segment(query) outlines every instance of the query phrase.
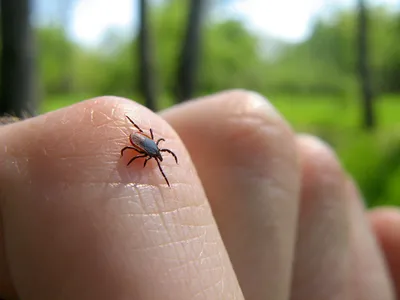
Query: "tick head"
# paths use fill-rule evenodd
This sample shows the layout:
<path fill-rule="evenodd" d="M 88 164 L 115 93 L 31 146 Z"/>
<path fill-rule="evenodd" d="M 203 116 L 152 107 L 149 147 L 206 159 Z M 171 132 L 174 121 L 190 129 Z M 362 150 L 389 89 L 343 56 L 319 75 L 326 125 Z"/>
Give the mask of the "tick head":
<path fill-rule="evenodd" d="M 159 150 L 156 156 L 158 160 L 159 159 L 161 161 L 163 161 L 163 158 L 160 151 Z"/>

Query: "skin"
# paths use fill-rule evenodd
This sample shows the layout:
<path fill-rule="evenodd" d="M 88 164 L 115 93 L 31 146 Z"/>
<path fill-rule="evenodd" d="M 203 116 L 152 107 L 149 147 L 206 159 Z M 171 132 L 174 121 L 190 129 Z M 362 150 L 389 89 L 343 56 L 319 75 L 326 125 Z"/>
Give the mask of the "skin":
<path fill-rule="evenodd" d="M 186 103 L 156 114 L 135 102 L 115 97 L 103 97 L 92 99 L 40 116 L 0 127 L 1 146 L 0 151 L 0 295 L 5 299 L 267 299 L 285 300 L 314 299 L 365 299 L 394 300 L 400 284 L 400 213 L 394 208 L 366 211 L 356 185 L 341 166 L 333 150 L 315 137 L 297 134 L 267 100 L 256 94 L 243 91 L 228 91 Z M 134 129 L 124 115 L 130 115 L 146 133 L 150 127 L 154 129 L 155 138 L 165 138 L 164 147 L 173 150 L 179 159 L 179 166 L 169 154 L 164 155 L 163 168 L 171 184 L 170 189 L 159 172 L 156 162 L 151 159 L 143 169 L 143 159 L 137 159 L 127 168 L 128 150 L 121 159 L 120 150 L 129 144 L 129 135 Z"/>

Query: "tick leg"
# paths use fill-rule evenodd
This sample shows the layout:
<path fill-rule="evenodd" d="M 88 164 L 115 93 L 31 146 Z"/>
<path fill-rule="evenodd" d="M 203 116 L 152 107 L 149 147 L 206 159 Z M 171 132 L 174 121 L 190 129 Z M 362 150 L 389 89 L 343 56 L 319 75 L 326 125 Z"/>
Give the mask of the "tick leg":
<path fill-rule="evenodd" d="M 134 157 L 128 162 L 127 166 L 129 166 L 134 160 L 138 158 L 145 157 L 148 155 L 146 154 L 140 154 L 142 155 L 138 155 Z"/>
<path fill-rule="evenodd" d="M 121 156 L 123 156 L 123 152 L 128 149 L 136 150 L 136 148 L 129 146 L 124 147 L 121 151 Z"/>
<path fill-rule="evenodd" d="M 127 116 L 126 116 L 131 123 L 141 132 L 143 133 L 143 130 L 133 121 Z"/>
<path fill-rule="evenodd" d="M 152 129 L 150 127 L 151 139 L 154 140 L 154 137 Z"/>
<path fill-rule="evenodd" d="M 148 157 L 144 162 L 144 166 L 142 167 L 145 167 L 147 163 L 152 157 Z"/>
<path fill-rule="evenodd" d="M 157 162 L 159 169 L 167 183 L 170 188 L 170 186 L 169 182 L 165 174 L 164 173 L 159 161 L 156 157 L 155 159 Z"/>
<path fill-rule="evenodd" d="M 174 157 L 177 164 L 178 164 L 178 160 L 176 155 L 171 150 L 167 149 L 161 149 L 160 152 L 166 152 L 170 153 Z"/>
<path fill-rule="evenodd" d="M 161 141 L 165 141 L 165 139 L 164 138 L 160 138 L 156 143 L 157 147 Z"/>
<path fill-rule="evenodd" d="M 123 156 L 123 152 L 126 150 L 132 148 L 128 146 L 127 146 L 123 148 L 120 153 L 121 157 Z"/>
<path fill-rule="evenodd" d="M 135 148 L 137 147 L 129 146 L 127 146 L 125 147 L 121 150 L 121 157 L 123 156 L 123 152 L 128 149 L 134 150 L 142 154 L 144 153 L 139 149 Z"/>

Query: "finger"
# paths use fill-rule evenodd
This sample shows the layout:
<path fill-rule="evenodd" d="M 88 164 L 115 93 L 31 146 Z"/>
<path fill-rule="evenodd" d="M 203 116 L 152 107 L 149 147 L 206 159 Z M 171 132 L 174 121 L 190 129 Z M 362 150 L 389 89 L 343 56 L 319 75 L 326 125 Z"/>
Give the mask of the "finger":
<path fill-rule="evenodd" d="M 207 194 L 214 214 L 246 299 L 287 299 L 290 285 L 291 267 L 295 234 L 299 187 L 300 180 L 294 135 L 286 123 L 267 100 L 256 94 L 242 91 L 229 91 L 187 103 L 164 112 L 163 115 L 179 134 L 187 147 L 194 162 Z"/>
<path fill-rule="evenodd" d="M 0 139 L 6 142 L 0 154 L 0 183 L 4 198 L 0 204 L 3 221 L 4 244 L 9 268 L 14 285 L 21 299 L 241 299 L 241 293 L 206 198 L 186 150 L 175 132 L 160 118 L 142 106 L 131 101 L 110 97 L 102 97 L 83 102 L 67 108 L 0 128 Z M 128 144 L 128 134 L 137 129 L 125 118 L 125 114 L 131 117 L 146 133 L 151 126 L 157 138 L 162 137 L 166 139 L 164 146 L 173 150 L 180 159 L 178 166 L 172 157 L 165 157 L 162 163 L 165 172 L 171 183 L 169 189 L 160 173 L 156 163 L 151 159 L 143 169 L 143 159 L 126 166 L 128 160 L 137 153 L 127 151 L 120 160 L 120 150 Z"/>
<path fill-rule="evenodd" d="M 375 300 L 375 299 L 388 300 L 395 300 L 392 283 L 387 271 L 383 258 L 382 253 L 379 248 L 374 235 L 364 213 L 365 208 L 362 202 L 362 198 L 357 189 L 354 182 L 348 178 L 346 185 L 347 196 L 349 200 L 350 208 L 350 225 L 351 257 L 351 270 L 352 276 L 351 281 L 352 299 Z"/>
<path fill-rule="evenodd" d="M 295 256 L 291 300 L 323 299 L 327 300 L 334 299 L 344 300 L 349 299 L 349 278 L 350 273 L 349 264 L 349 232 L 348 205 L 345 188 L 345 176 L 334 154 L 327 145 L 312 136 L 302 136 L 298 137 L 298 148 L 301 156 L 302 172 L 302 185 L 298 234 Z"/>
<path fill-rule="evenodd" d="M 380 208 L 376 208 L 371 211 L 367 215 L 371 224 L 379 244 L 384 254 L 385 261 L 389 270 L 397 297 L 396 299 L 400 299 L 400 223 L 400 213 L 398 207 L 382 207 Z"/>

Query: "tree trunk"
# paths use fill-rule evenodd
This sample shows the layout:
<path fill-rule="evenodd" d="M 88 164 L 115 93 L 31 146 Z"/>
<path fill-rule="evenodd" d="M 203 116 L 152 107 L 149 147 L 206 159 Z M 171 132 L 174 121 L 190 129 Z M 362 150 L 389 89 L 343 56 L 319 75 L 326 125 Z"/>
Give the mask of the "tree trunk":
<path fill-rule="evenodd" d="M 150 110 L 156 111 L 157 107 L 156 92 L 156 81 L 154 69 L 155 65 L 151 44 L 149 25 L 147 17 L 148 15 L 148 2 L 145 0 L 140 0 L 140 18 L 139 41 L 139 76 L 140 84 L 139 84 L 142 94 L 145 99 L 145 104 Z"/>
<path fill-rule="evenodd" d="M 0 105 L 0 114 L 10 114 L 19 117 L 24 117 L 27 113 L 31 115 L 36 114 L 37 105 L 35 92 L 36 92 L 34 79 L 35 77 L 34 70 L 35 72 L 33 32 L 30 22 L 31 4 L 29 0 L 1 0 L 2 49 L 1 78 Z"/>
<path fill-rule="evenodd" d="M 205 0 L 191 0 L 188 16 L 186 33 L 182 45 L 180 58 L 178 64 L 176 88 L 176 97 L 179 102 L 181 102 L 192 98 L 194 93 L 197 77 L 201 43 L 201 31 L 202 19 L 205 2 Z"/>
<path fill-rule="evenodd" d="M 366 4 L 365 5 L 364 0 L 358 0 L 359 18 L 358 47 L 359 77 L 361 84 L 362 103 L 363 115 L 363 127 L 368 130 L 374 129 L 376 120 L 375 117 L 373 94 L 371 83 L 369 66 L 368 47 L 368 20 Z"/>

